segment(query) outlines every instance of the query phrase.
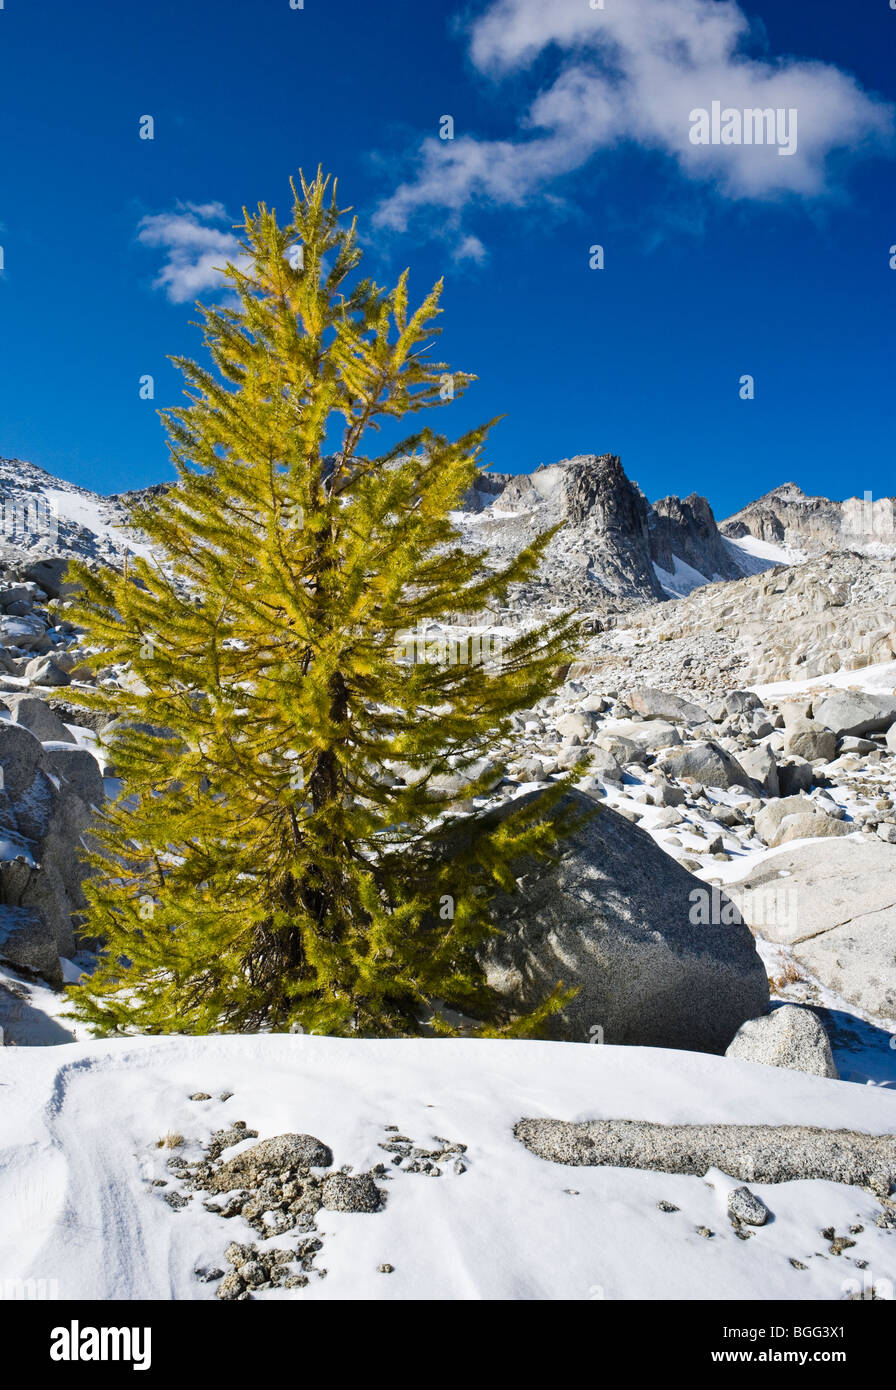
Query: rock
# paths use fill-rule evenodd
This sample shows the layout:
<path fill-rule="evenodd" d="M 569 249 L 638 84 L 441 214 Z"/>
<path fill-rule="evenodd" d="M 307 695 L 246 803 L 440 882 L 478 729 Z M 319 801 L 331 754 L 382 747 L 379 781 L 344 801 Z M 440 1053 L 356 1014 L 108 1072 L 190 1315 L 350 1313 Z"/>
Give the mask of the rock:
<path fill-rule="evenodd" d="M 814 785 L 815 777 L 811 763 L 803 758 L 792 758 L 787 763 L 778 763 L 779 794 L 783 797 L 787 797 L 810 791 Z"/>
<path fill-rule="evenodd" d="M 6 721 L 0 721 L 0 768 L 2 772 L 2 788 L 13 798 L 21 795 L 32 782 L 43 755 L 43 750 L 40 742 L 28 729 Z"/>
<path fill-rule="evenodd" d="M 595 739 L 597 746 L 610 753 L 619 765 L 625 766 L 632 764 L 643 764 L 647 762 L 648 756 L 647 750 L 631 739 L 601 732 Z"/>
<path fill-rule="evenodd" d="M 675 786 L 666 779 L 660 775 L 656 780 L 653 786 L 653 793 L 656 803 L 661 806 L 670 807 L 679 806 L 687 802 L 687 792 L 682 788 Z"/>
<path fill-rule="evenodd" d="M 51 655 L 37 656 L 26 664 L 24 675 L 35 685 L 47 687 L 65 686 L 71 683 L 69 675 Z"/>
<path fill-rule="evenodd" d="M 223 1301 L 233 1301 L 245 1296 L 245 1286 L 242 1279 L 236 1270 L 230 1270 L 216 1289 L 216 1296 Z"/>
<path fill-rule="evenodd" d="M 728 1195 L 727 1209 L 729 1218 L 733 1225 L 744 1224 L 759 1226 L 765 1225 L 771 1214 L 765 1203 L 745 1186 L 741 1186 L 732 1190 Z"/>
<path fill-rule="evenodd" d="M 526 1118 L 514 1125 L 514 1136 L 534 1154 L 547 1161 L 577 1166 L 612 1166 L 703 1176 L 714 1167 L 739 1180 L 768 1183 L 815 1179 L 872 1187 L 875 1192 L 885 1194 L 896 1177 L 896 1134 L 879 1135 L 806 1126 L 714 1124 L 667 1124 L 612 1119 L 568 1123 L 546 1118 Z"/>
<path fill-rule="evenodd" d="M 797 840 L 849 835 L 855 832 L 856 827 L 822 812 L 804 813 L 785 817 L 776 833 L 769 844 L 774 847 Z"/>
<path fill-rule="evenodd" d="M 342 1173 L 328 1175 L 323 1184 L 322 1206 L 329 1211 L 368 1213 L 379 1211 L 383 1204 L 383 1195 L 369 1174 L 354 1176 Z"/>
<path fill-rule="evenodd" d="M 889 844 L 896 844 L 896 825 L 892 822 L 882 822 L 878 825 L 876 833 L 879 839 Z"/>
<path fill-rule="evenodd" d="M 739 754 L 737 761 L 751 780 L 761 785 L 770 796 L 777 797 L 780 793 L 778 766 L 774 753 L 766 743 L 746 750 Z"/>
<path fill-rule="evenodd" d="M 17 966 L 32 970 L 41 975 L 56 987 L 61 988 L 63 980 L 55 937 L 43 914 L 37 908 L 8 905 L 4 903 L 0 907 L 0 957 Z"/>
<path fill-rule="evenodd" d="M 706 786 L 724 788 L 740 785 L 749 790 L 754 790 L 754 784 L 738 761 L 729 753 L 714 742 L 699 742 L 676 751 L 667 757 L 662 764 L 662 771 L 684 781 L 698 782 Z"/>
<path fill-rule="evenodd" d="M 834 693 L 813 702 L 813 716 L 816 721 L 826 726 L 839 736 L 848 735 L 858 736 L 887 731 L 896 721 L 896 697 L 844 691 Z"/>
<path fill-rule="evenodd" d="M 695 927 L 692 922 L 693 890 L 708 891 L 647 835 L 616 813 L 573 791 L 560 804 L 575 813 L 595 812 L 563 841 L 561 862 L 548 871 L 542 863 L 521 862 L 516 871 L 523 879 L 519 893 L 498 896 L 492 907 L 504 933 L 483 948 L 488 980 L 513 1012 L 527 1011 L 543 1000 L 559 981 L 580 991 L 575 998 L 545 1024 L 545 1036 L 587 1042 L 594 1024 L 602 1025 L 606 1042 L 722 1052 L 742 1022 L 768 1008 L 768 982 L 750 933 L 733 911 L 732 923 Z M 542 794 L 532 791 L 489 813 L 497 824 L 512 810 L 529 805 Z M 465 830 L 455 821 L 444 844 L 444 852 L 463 847 Z"/>
<path fill-rule="evenodd" d="M 98 732 L 115 722 L 108 712 L 77 707 L 60 700 L 53 699 L 46 702 L 49 708 L 57 715 L 64 725 L 71 725 L 87 728 Z M 121 719 L 120 723 L 126 722 Z"/>
<path fill-rule="evenodd" d="M 63 557 L 54 557 L 40 560 L 32 563 L 25 570 L 25 578 L 37 585 L 51 598 L 57 598 L 74 592 L 78 586 L 66 584 L 63 578 L 68 565 L 68 559 Z"/>
<path fill-rule="evenodd" d="M 827 1034 L 817 1015 L 809 1009 L 785 1003 L 762 1017 L 749 1020 L 743 1024 L 724 1054 L 733 1059 L 806 1072 L 815 1075 L 838 1079 L 839 1073 L 834 1062 Z"/>
<path fill-rule="evenodd" d="M 6 703 L 9 709 L 12 722 L 28 729 L 40 741 L 55 741 L 75 744 L 75 739 L 58 715 L 40 698 L 30 694 L 23 694 L 19 696 L 7 696 Z"/>
<path fill-rule="evenodd" d="M 896 1016 L 896 912 L 892 906 L 876 912 L 861 912 L 857 903 L 853 920 L 803 942 L 796 947 L 794 954 L 797 961 L 828 988 L 870 1014 L 889 1020 Z M 896 855 L 896 847 L 876 842 L 881 848 Z"/>
<path fill-rule="evenodd" d="M 621 784 L 623 779 L 623 772 L 617 761 L 610 752 L 600 746 L 589 750 L 589 771 L 602 782 Z"/>
<path fill-rule="evenodd" d="M 643 688 L 629 693 L 626 697 L 629 706 L 647 719 L 660 719 L 673 723 L 682 723 L 690 725 L 698 725 L 712 722 L 706 710 L 676 695 L 653 689 Z"/>
<path fill-rule="evenodd" d="M 35 595 L 34 591 L 37 586 L 33 584 L 18 584 L 4 587 L 0 593 L 0 607 L 6 613 L 13 605 L 26 604 L 29 610 L 33 604 Z"/>
<path fill-rule="evenodd" d="M 653 752 L 659 749 L 678 746 L 683 742 L 681 736 L 675 725 L 658 719 L 653 719 L 640 722 L 618 721 L 605 724 L 600 732 L 604 736 L 621 738 L 648 752 Z"/>
<path fill-rule="evenodd" d="M 852 753 L 865 754 L 879 751 L 879 745 L 872 740 L 853 736 L 845 736 L 839 740 L 838 754 Z"/>
<path fill-rule="evenodd" d="M 210 1181 L 209 1191 L 225 1192 L 235 1188 L 250 1187 L 259 1183 L 271 1174 L 289 1168 L 312 1167 L 329 1167 L 333 1161 L 332 1151 L 315 1137 L 306 1134 L 286 1133 L 261 1142 L 244 1151 L 224 1164 Z"/>
<path fill-rule="evenodd" d="M 85 805 L 101 808 L 105 799 L 103 778 L 96 760 L 88 749 L 77 746 L 67 746 L 51 745 L 44 750 L 43 766 L 51 775 L 64 778 Z"/>
<path fill-rule="evenodd" d="M 798 795 L 775 799 L 758 812 L 754 821 L 755 832 L 768 846 L 775 846 L 796 838 L 816 838 L 824 835 L 851 833 L 851 827 L 825 814 L 812 799 L 803 795 Z"/>
<path fill-rule="evenodd" d="M 476 761 L 469 767 L 450 773 L 432 775 L 427 785 L 430 791 L 438 797 L 455 796 L 462 798 L 468 793 L 470 784 L 484 777 L 486 787 L 495 787 L 502 779 L 503 773 L 495 763 L 483 758 Z"/>
<path fill-rule="evenodd" d="M 769 940 L 796 946 L 795 960 L 823 984 L 871 1014 L 888 1020 L 896 1015 L 896 847 L 873 837 L 856 840 L 807 844 L 778 854 L 737 883 L 728 885 L 728 891 L 740 907 L 744 917 Z"/>
<path fill-rule="evenodd" d="M 738 690 L 730 692 L 725 696 L 723 701 L 725 713 L 728 717 L 734 717 L 751 711 L 763 709 L 762 700 L 751 690 Z"/>
<path fill-rule="evenodd" d="M 594 720 L 579 713 L 569 713 L 560 717 L 555 724 L 560 736 L 567 740 L 577 738 L 583 743 L 589 739 L 594 729 Z"/>
<path fill-rule="evenodd" d="M 837 738 L 834 733 L 814 720 L 800 719 L 789 725 L 784 750 L 789 754 L 803 758 L 810 762 L 818 760 L 829 762 L 837 755 Z"/>
<path fill-rule="evenodd" d="M 886 747 L 891 752 L 896 753 L 896 723 L 887 731 L 886 742 Z"/>
<path fill-rule="evenodd" d="M 258 1286 L 267 1281 L 267 1272 L 258 1260 L 253 1260 L 248 1261 L 238 1269 L 238 1273 L 244 1284 L 251 1288 Z"/>

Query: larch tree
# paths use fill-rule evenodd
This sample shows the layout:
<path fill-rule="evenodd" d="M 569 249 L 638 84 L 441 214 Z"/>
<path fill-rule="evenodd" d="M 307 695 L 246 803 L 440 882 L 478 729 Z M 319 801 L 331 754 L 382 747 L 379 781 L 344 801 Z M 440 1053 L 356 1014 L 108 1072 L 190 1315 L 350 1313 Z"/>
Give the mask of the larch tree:
<path fill-rule="evenodd" d="M 496 774 L 477 776 L 477 763 L 511 727 L 511 715 L 548 692 L 579 631 L 571 616 L 527 626 L 500 644 L 487 638 L 485 660 L 450 639 L 452 620 L 505 603 L 509 586 L 533 575 L 548 537 L 543 535 L 500 571 L 463 547 L 451 516 L 477 478 L 488 425 L 453 442 L 424 426 L 377 458 L 363 452 L 378 426 L 440 405 L 474 379 L 430 358 L 441 285 L 410 309 L 406 272 L 389 292 L 355 273 L 361 259 L 355 225 L 336 204 L 336 186 L 319 173 L 294 187 L 293 219 L 284 227 L 264 204 L 244 216 L 240 256 L 227 266 L 225 307 L 200 308 L 211 369 L 174 358 L 186 378 L 187 405 L 164 412 L 178 482 L 139 505 L 132 518 L 153 544 L 126 572 L 71 567 L 81 587 L 76 616 L 98 665 L 128 664 L 122 688 L 100 685 L 85 701 L 117 717 L 109 742 L 122 793 L 107 804 L 94 829 L 83 931 L 105 943 L 96 972 L 72 991 L 75 1012 L 98 1033 L 303 1030 L 344 1035 L 408 1035 L 427 1030 L 522 1035 L 567 997 L 559 986 L 532 1017 L 510 1019 L 484 976 L 480 948 L 500 927 L 490 913 L 497 892 L 515 890 L 513 864 L 525 853 L 551 859 L 556 842 L 558 786 L 536 805 L 489 822 L 483 815 Z M 463 844 L 446 854 L 446 825 L 465 814 Z"/>

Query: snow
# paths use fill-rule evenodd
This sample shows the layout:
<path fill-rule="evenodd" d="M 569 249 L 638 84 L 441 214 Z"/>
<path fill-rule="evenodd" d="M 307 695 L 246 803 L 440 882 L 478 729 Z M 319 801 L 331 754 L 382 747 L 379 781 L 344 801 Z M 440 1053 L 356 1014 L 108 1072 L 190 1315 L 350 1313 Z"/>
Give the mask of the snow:
<path fill-rule="evenodd" d="M 436 1136 L 467 1144 L 468 1172 L 431 1177 L 390 1169 L 385 1210 L 369 1215 L 321 1212 L 316 1220 L 324 1245 L 315 1263 L 329 1272 L 303 1289 L 265 1291 L 260 1299 L 839 1299 L 863 1274 L 852 1261 L 863 1258 L 874 1281 L 896 1278 L 896 1242 L 875 1224 L 878 1204 L 865 1190 L 819 1181 L 751 1185 L 775 1216 L 748 1241 L 736 1239 L 723 1206 L 731 1180 L 712 1171 L 710 1179 L 613 1168 L 570 1168 L 537 1159 L 513 1138 L 512 1125 L 522 1117 L 647 1119 L 666 1123 L 707 1122 L 803 1124 L 896 1133 L 896 1094 L 695 1053 L 561 1043 L 454 1040 L 376 1041 L 266 1035 L 151 1038 L 0 1050 L 4 1127 L 0 1172 L 0 1280 L 49 1279 L 60 1299 L 211 1299 L 216 1288 L 193 1277 L 197 1266 L 223 1268 L 227 1243 L 257 1239 L 240 1216 L 229 1220 L 205 1211 L 198 1196 L 177 1213 L 162 1198 L 176 1186 L 157 1141 L 172 1130 L 185 1136 L 184 1158 L 194 1159 L 212 1132 L 242 1118 L 264 1138 L 293 1131 L 312 1133 L 332 1147 L 336 1164 L 363 1170 L 390 1158 L 379 1147 L 390 1124 L 425 1147 Z M 843 1233 L 854 1223 L 865 1227 L 853 1249 L 833 1260 L 819 1231 L 830 1224 Z M 231 1099 L 190 1102 L 196 1089 Z M 659 1199 L 681 1208 L 672 1214 L 657 1210 Z M 711 1240 L 696 1234 L 699 1225 L 716 1232 Z M 791 1257 L 809 1266 L 794 1271 Z"/>
<path fill-rule="evenodd" d="M 667 571 L 654 562 L 653 569 L 661 585 L 668 596 L 672 598 L 685 597 L 697 588 L 704 586 L 713 581 L 673 554 L 674 571 Z"/>
<path fill-rule="evenodd" d="M 844 690 L 877 694 L 896 694 L 896 660 L 854 669 L 841 669 L 835 672 L 798 680 L 787 680 L 748 687 L 762 699 L 775 698 L 833 690 Z"/>
<path fill-rule="evenodd" d="M 100 539 L 105 540 L 118 552 L 126 549 L 151 561 L 155 553 L 152 546 L 140 541 L 134 529 L 122 524 L 120 512 L 99 495 L 84 491 L 47 487 L 43 491 L 60 520 L 72 521 Z"/>
<path fill-rule="evenodd" d="M 802 563 L 807 559 L 806 553 L 794 547 L 763 541 L 750 535 L 734 539 L 723 537 L 723 544 L 746 575 L 756 574 L 775 565 L 790 565 Z"/>

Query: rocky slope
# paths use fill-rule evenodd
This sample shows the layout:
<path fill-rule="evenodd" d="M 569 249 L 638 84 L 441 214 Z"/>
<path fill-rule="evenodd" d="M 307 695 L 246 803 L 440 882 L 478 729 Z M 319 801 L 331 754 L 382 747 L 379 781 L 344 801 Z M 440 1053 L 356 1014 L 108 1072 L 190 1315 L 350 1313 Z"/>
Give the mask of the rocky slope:
<path fill-rule="evenodd" d="M 641 608 L 639 612 L 616 616 L 614 629 L 591 638 L 571 674 L 601 675 L 611 686 L 626 678 L 634 660 L 650 683 L 713 691 L 736 685 L 810 677 L 890 660 L 896 653 L 896 566 L 887 558 L 842 549 L 792 567 L 780 567 L 736 582 L 701 587 L 676 603 Z"/>

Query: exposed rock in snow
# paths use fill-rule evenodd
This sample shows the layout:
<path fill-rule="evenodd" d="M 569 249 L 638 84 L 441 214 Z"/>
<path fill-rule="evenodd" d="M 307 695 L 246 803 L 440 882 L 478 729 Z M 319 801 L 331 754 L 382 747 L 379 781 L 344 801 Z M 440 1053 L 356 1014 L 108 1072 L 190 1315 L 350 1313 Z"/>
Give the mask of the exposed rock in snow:
<path fill-rule="evenodd" d="M 865 1261 L 879 1283 L 896 1277 L 889 1204 L 859 1184 L 890 1169 L 896 1140 L 896 1096 L 884 1090 L 681 1051 L 531 1042 L 440 1040 L 375 1041 L 263 1035 L 254 1037 L 140 1038 L 68 1046 L 0 1049 L 5 1161 L 0 1169 L 0 1280 L 56 1280 L 55 1298 L 214 1300 L 225 1269 L 241 1275 L 230 1289 L 254 1301 L 397 1298 L 551 1300 L 703 1299 L 720 1290 L 735 1299 L 839 1300 L 862 1275 L 850 1258 Z M 239 1210 L 227 1218 L 180 1176 L 205 1159 L 215 1133 L 228 1130 L 230 1146 L 255 1142 L 232 1116 L 245 1115 L 264 1140 L 290 1131 L 318 1135 L 352 1174 L 371 1173 L 384 1158 L 385 1207 L 374 1213 L 298 1210 L 292 1231 L 263 1236 Z M 533 1155 L 512 1133 L 522 1115 L 589 1123 L 619 1129 L 619 1115 L 642 1137 L 630 1152 L 650 1166 L 625 1167 L 628 1151 L 603 1153 L 607 1166 L 568 1166 Z M 465 1144 L 463 1176 L 404 1174 L 380 1145 L 388 1132 L 429 1148 L 457 1135 Z M 728 1217 L 730 1193 L 743 1183 L 774 1215 L 745 1244 Z M 828 1228 L 845 1233 L 856 1243 L 838 1259 L 828 1257 Z M 282 1263 L 295 1271 L 276 1287 L 266 1276 Z M 198 1105 L 188 1098 L 199 1086 L 213 1098 Z M 686 1138 L 706 1140 L 685 1161 Z M 156 1147 L 167 1134 L 183 1141 L 178 1148 Z"/>
<path fill-rule="evenodd" d="M 781 1005 L 766 1015 L 746 1022 L 740 1028 L 726 1051 L 726 1056 L 737 1060 L 788 1068 L 835 1079 L 839 1077 L 833 1058 L 827 1033 L 815 1013 L 808 1009 L 792 1005 Z"/>
<path fill-rule="evenodd" d="M 896 1180 L 896 1134 L 873 1134 L 797 1126 L 669 1125 L 614 1119 L 573 1123 L 549 1119 L 524 1119 L 515 1126 L 516 1137 L 532 1152 L 549 1161 L 578 1166 L 607 1165 L 702 1175 L 712 1168 L 748 1181 L 775 1183 L 812 1178 L 871 1186 L 885 1197 Z"/>

